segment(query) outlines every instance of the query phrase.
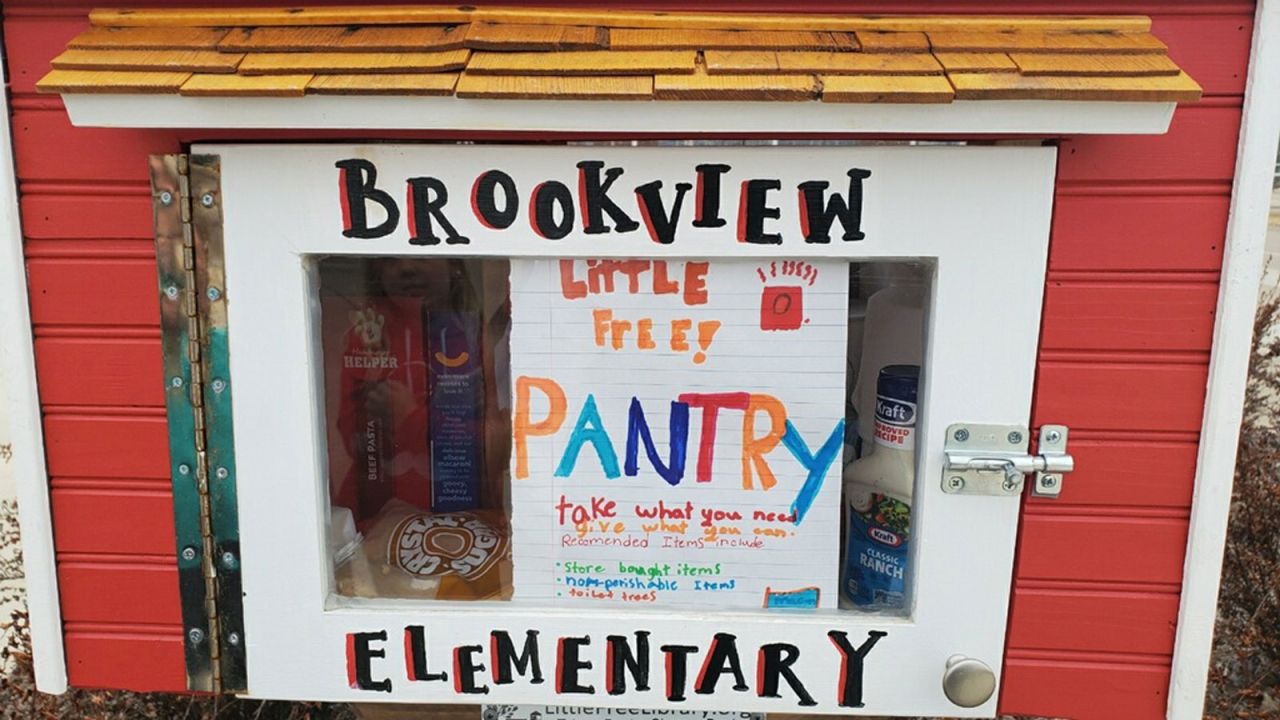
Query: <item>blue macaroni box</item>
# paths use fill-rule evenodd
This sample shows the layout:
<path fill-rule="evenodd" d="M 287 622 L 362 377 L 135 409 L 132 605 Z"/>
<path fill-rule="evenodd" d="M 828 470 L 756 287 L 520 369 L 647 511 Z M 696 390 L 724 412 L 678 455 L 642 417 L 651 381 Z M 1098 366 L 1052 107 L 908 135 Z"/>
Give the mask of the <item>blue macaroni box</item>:
<path fill-rule="evenodd" d="M 483 367 L 481 359 L 481 325 L 478 313 L 461 311 L 427 311 L 427 356 L 429 372 L 429 411 L 428 434 L 431 463 L 431 502 L 433 511 L 440 512 L 476 509 L 479 504 L 481 474 L 483 470 Z"/>

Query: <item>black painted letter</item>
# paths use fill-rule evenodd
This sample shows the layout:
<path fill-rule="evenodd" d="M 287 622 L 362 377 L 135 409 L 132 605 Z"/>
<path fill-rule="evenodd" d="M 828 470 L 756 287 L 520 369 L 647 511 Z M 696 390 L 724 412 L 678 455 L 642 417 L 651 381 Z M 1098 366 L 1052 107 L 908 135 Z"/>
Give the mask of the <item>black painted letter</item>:
<path fill-rule="evenodd" d="M 471 205 L 474 213 L 481 224 L 490 229 L 507 229 L 518 217 L 519 198 L 515 183 L 509 175 L 499 170 L 494 169 L 481 174 L 473 185 L 471 193 Z M 497 206 L 496 191 L 499 187 L 502 191 L 504 206 L 501 210 Z"/>
<path fill-rule="evenodd" d="M 540 667 L 539 650 L 537 642 L 538 630 L 528 630 L 522 653 L 517 654 L 514 644 L 506 631 L 494 630 L 491 634 L 491 659 L 494 684 L 501 685 L 514 683 L 513 670 L 521 675 L 530 674 L 530 684 L 539 684 L 544 682 Z"/>
<path fill-rule="evenodd" d="M 817 704 L 805 688 L 791 667 L 799 658 L 799 649 L 794 645 L 786 643 L 775 643 L 761 646 L 758 655 L 757 679 L 759 684 L 757 695 L 761 697 L 779 698 L 779 680 L 784 679 L 799 699 L 799 706 L 812 706 Z"/>
<path fill-rule="evenodd" d="M 677 183 L 675 197 L 669 214 L 663 206 L 661 195 L 662 181 L 654 181 L 637 187 L 635 191 L 643 219 L 653 241 L 662 244 L 673 244 L 675 237 L 675 233 L 685 195 L 693 187 L 688 183 Z"/>
<path fill-rule="evenodd" d="M 611 695 L 619 695 L 626 692 L 626 684 L 625 673 L 630 673 L 637 691 L 647 691 L 649 687 L 649 631 L 635 631 L 635 652 L 629 647 L 626 636 L 611 635 L 606 637 L 606 692 Z"/>
<path fill-rule="evenodd" d="M 588 670 L 592 669 L 592 663 L 580 659 L 579 652 L 581 647 L 590 644 L 590 637 L 563 637 L 559 639 L 557 651 L 556 692 L 562 694 L 594 694 L 595 690 L 594 686 L 579 684 L 578 675 L 581 670 Z"/>
<path fill-rule="evenodd" d="M 547 181 L 535 187 L 530 198 L 530 223 L 533 229 L 539 236 L 553 240 L 557 240 L 567 236 L 573 227 L 574 213 L 572 196 L 568 188 L 562 183 L 554 181 Z M 558 224 L 555 219 L 557 205 L 561 218 Z"/>
<path fill-rule="evenodd" d="M 347 668 L 350 687 L 354 689 L 391 693 L 392 689 L 391 679 L 373 680 L 371 674 L 371 658 L 385 658 L 386 654 L 384 649 L 371 647 L 372 642 L 385 642 L 388 636 L 386 630 L 372 633 L 352 633 L 347 635 Z"/>
<path fill-rule="evenodd" d="M 667 700 L 673 702 L 683 702 L 686 698 L 685 693 L 687 677 L 688 656 L 698 650 L 698 646 L 682 645 L 664 645 L 660 647 L 665 656 L 666 678 L 665 688 Z"/>
<path fill-rule="evenodd" d="M 409 681 L 447 681 L 449 675 L 445 672 L 433 673 L 429 671 L 426 654 L 425 628 L 419 625 L 413 625 L 405 627 L 405 636 L 406 656 L 409 660 L 409 667 L 406 668 Z"/>
<path fill-rule="evenodd" d="M 485 671 L 485 666 L 477 661 L 476 656 L 482 652 L 482 645 L 468 645 L 455 647 L 453 660 L 454 680 L 455 692 L 462 694 L 489 694 L 489 687 L 485 685 L 477 685 L 475 681 L 477 674 Z"/>
<path fill-rule="evenodd" d="M 829 230 L 834 220 L 839 219 L 844 229 L 841 239 L 847 242 L 865 239 L 865 235 L 860 228 L 862 209 L 863 180 L 872 174 L 867 170 L 854 168 L 846 172 L 850 180 L 847 200 L 836 193 L 824 204 L 825 191 L 830 184 L 825 181 L 810 181 L 799 184 L 800 221 L 806 243 L 830 243 Z"/>
<path fill-rule="evenodd" d="M 774 179 L 753 179 L 743 183 L 739 210 L 738 241 L 757 244 L 782 244 L 781 234 L 764 232 L 764 219 L 776 219 L 780 217 L 780 208 L 768 206 L 768 192 L 781 189 L 781 181 Z"/>
<path fill-rule="evenodd" d="M 454 227 L 444 215 L 443 208 L 448 200 L 448 192 L 443 182 L 433 177 L 409 178 L 409 213 L 410 245 L 437 245 L 441 242 L 434 232 L 434 223 L 438 223 L 445 233 L 445 242 L 449 244 L 469 244 L 469 238 L 459 235 Z"/>
<path fill-rule="evenodd" d="M 719 677 L 727 672 L 732 674 L 735 681 L 733 687 L 734 691 L 746 691 L 750 689 L 743 674 L 736 645 L 736 636 L 728 633 L 716 633 L 702 665 L 695 686 L 695 694 L 713 694 Z"/>
<path fill-rule="evenodd" d="M 697 206 L 693 226 L 703 228 L 723 227 L 727 221 L 720 216 L 721 192 L 721 177 L 731 169 L 729 165 L 721 164 L 699 164 L 695 169 L 697 173 L 696 190 L 696 199 Z"/>
<path fill-rule="evenodd" d="M 839 705 L 843 707 L 863 707 L 862 699 L 864 658 L 882 637 L 888 634 L 883 631 L 869 631 L 867 640 L 855 650 L 849 642 L 845 632 L 833 630 L 828 632 L 829 637 L 841 655 L 841 665 L 839 685 Z"/>
<path fill-rule="evenodd" d="M 396 204 L 388 193 L 376 188 L 377 169 L 370 161 L 362 159 L 347 159 L 334 163 L 339 170 L 340 200 L 343 218 L 343 236 L 363 239 L 383 237 L 392 233 L 397 227 L 400 213 Z M 374 201 L 386 211 L 386 219 L 376 227 L 369 228 L 365 202 Z"/>
<path fill-rule="evenodd" d="M 640 225 L 606 195 L 612 185 L 624 172 L 621 167 L 612 167 L 605 170 L 605 180 L 601 181 L 600 172 L 604 165 L 602 161 L 582 161 L 576 164 L 579 169 L 579 189 L 585 234 L 598 234 L 607 233 L 611 230 L 603 223 L 603 214 L 607 212 L 614 224 L 614 230 L 620 233 L 632 232 Z"/>

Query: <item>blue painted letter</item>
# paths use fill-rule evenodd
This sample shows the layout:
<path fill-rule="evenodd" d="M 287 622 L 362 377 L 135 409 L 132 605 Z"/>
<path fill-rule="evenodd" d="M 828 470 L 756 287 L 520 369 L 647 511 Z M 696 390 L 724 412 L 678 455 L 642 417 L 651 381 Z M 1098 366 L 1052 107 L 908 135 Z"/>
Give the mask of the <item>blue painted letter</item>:
<path fill-rule="evenodd" d="M 588 441 L 593 445 L 606 477 L 612 479 L 620 477 L 616 454 L 610 439 L 602 424 L 593 394 L 588 394 L 582 410 L 560 461 L 554 473 L 555 477 L 568 477 L 573 471 L 583 444 Z"/>
<path fill-rule="evenodd" d="M 638 457 L 639 447 L 638 440 L 642 440 L 649 460 L 657 473 L 672 486 L 678 485 L 682 479 L 685 469 L 688 432 L 689 404 L 672 401 L 669 424 L 669 464 L 664 466 L 658 454 L 640 402 L 637 397 L 633 397 L 630 405 L 624 469 L 627 477 L 635 477 L 638 473 Z"/>
<path fill-rule="evenodd" d="M 808 476 L 791 507 L 791 512 L 794 516 L 796 525 L 800 524 L 819 492 L 829 468 L 839 455 L 843 446 L 844 420 L 840 419 L 830 436 L 815 455 L 811 455 L 806 443 L 790 420 L 786 421 L 786 429 L 782 439 L 783 444 L 808 471 Z"/>

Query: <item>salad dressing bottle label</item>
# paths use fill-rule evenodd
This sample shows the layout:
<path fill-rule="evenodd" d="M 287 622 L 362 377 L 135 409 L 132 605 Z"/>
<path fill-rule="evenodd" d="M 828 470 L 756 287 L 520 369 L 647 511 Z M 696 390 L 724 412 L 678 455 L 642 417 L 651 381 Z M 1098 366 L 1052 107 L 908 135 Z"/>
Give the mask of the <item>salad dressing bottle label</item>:
<path fill-rule="evenodd" d="M 875 415 L 874 452 L 851 465 L 846 473 L 846 495 L 847 513 L 844 593 L 850 602 L 865 608 L 902 608 L 905 604 L 905 589 L 911 529 L 911 497 L 914 480 L 914 455 L 918 366 L 886 366 L 879 375 Z"/>

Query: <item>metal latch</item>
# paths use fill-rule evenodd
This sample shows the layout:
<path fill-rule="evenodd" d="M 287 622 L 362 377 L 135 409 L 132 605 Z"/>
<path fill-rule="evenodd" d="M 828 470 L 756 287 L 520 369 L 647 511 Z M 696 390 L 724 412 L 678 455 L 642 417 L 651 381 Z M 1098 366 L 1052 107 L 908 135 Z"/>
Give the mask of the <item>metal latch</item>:
<path fill-rule="evenodd" d="M 943 491 L 952 494 L 1003 495 L 1021 494 L 1025 473 L 1035 472 L 1033 495 L 1056 498 L 1060 493 L 1064 474 L 1073 471 L 1074 459 L 1066 452 L 1068 427 L 1060 425 L 1043 425 L 1041 429 L 1037 456 L 1027 453 L 1028 432 L 1024 426 L 1002 425 L 985 425 L 962 423 L 948 427 L 945 448 L 945 463 L 942 485 Z"/>

